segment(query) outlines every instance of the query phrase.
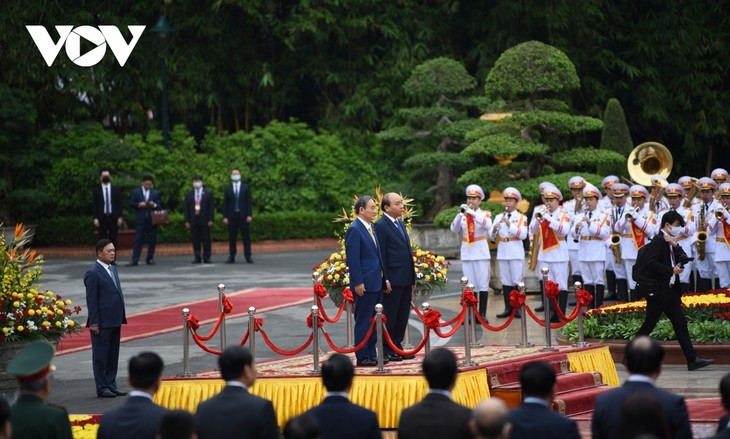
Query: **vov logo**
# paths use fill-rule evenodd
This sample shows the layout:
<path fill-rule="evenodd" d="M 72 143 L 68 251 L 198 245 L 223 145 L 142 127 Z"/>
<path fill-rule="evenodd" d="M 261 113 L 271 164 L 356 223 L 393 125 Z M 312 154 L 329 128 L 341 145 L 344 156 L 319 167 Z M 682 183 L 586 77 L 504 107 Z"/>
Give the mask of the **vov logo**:
<path fill-rule="evenodd" d="M 97 28 L 86 25 L 75 27 L 68 25 L 56 25 L 55 29 L 59 35 L 58 41 L 54 42 L 45 27 L 40 25 L 27 25 L 26 27 L 38 49 L 49 67 L 53 64 L 62 46 L 65 46 L 67 56 L 75 64 L 81 67 L 91 67 L 100 62 L 106 53 L 107 44 L 111 50 L 119 64 L 123 67 L 140 38 L 146 26 L 142 25 L 131 25 L 127 27 L 132 36 L 131 40 L 128 44 L 117 27 L 109 25 L 101 25 Z M 81 37 L 96 46 L 82 55 L 81 52 Z"/>

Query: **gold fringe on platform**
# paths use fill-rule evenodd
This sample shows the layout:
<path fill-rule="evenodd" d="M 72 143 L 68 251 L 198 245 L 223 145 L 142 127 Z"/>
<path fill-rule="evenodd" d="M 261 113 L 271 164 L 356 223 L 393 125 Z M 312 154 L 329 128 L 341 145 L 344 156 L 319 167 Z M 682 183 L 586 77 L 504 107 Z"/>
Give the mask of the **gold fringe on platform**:
<path fill-rule="evenodd" d="M 616 368 L 609 350 L 607 346 L 583 351 L 573 352 L 568 352 L 567 355 L 570 365 L 570 369 L 575 372 L 592 372 L 597 371 L 601 373 L 603 378 L 603 382 L 609 386 L 619 386 L 620 382 L 617 373 Z"/>
<path fill-rule="evenodd" d="M 381 428 L 396 428 L 402 410 L 421 400 L 429 389 L 423 376 L 381 375 L 356 375 L 350 394 L 351 400 L 355 403 L 370 409 L 377 413 Z M 288 419 L 299 414 L 320 403 L 326 393 L 319 377 L 259 378 L 251 389 L 252 393 L 271 400 L 275 408 L 279 425 L 283 426 Z M 219 379 L 183 379 L 181 380 L 165 380 L 155 396 L 155 402 L 170 409 L 183 409 L 194 412 L 198 404 L 221 391 L 225 383 Z M 484 370 L 473 370 L 460 373 L 452 395 L 453 400 L 468 407 L 474 407 L 481 401 L 489 397 L 487 377 Z"/>

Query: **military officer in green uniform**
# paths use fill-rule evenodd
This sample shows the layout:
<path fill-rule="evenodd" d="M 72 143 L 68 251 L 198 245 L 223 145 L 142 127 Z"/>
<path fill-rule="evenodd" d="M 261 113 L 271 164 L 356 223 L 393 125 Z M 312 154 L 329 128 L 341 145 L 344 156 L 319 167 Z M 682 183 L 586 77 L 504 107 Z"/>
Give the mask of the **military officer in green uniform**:
<path fill-rule="evenodd" d="M 12 408 L 12 426 L 13 438 L 34 439 L 73 439 L 68 414 L 64 409 L 48 405 L 46 401 L 51 391 L 51 373 L 53 369 L 51 362 L 55 354 L 55 348 L 47 342 L 37 341 L 29 344 L 19 352 L 15 358 L 8 364 L 7 373 L 17 379 L 19 388 L 19 398 Z"/>

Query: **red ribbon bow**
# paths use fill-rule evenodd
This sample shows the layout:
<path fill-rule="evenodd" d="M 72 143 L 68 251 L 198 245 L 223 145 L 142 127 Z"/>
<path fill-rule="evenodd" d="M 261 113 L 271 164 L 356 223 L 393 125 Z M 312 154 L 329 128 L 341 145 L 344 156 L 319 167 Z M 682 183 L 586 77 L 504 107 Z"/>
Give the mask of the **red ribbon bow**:
<path fill-rule="evenodd" d="M 526 294 L 522 293 L 517 290 L 511 290 L 509 298 L 510 306 L 514 308 L 519 308 L 523 306 L 526 300 Z"/>
<path fill-rule="evenodd" d="M 469 289 L 465 289 L 463 292 L 460 302 L 461 306 L 466 306 L 470 307 L 470 306 L 478 304 L 478 300 L 475 296 L 473 291 Z"/>
<path fill-rule="evenodd" d="M 552 281 L 548 280 L 545 285 L 545 294 L 547 298 L 554 298 L 558 296 L 560 292 L 559 289 L 559 285 L 556 283 Z"/>
<path fill-rule="evenodd" d="M 198 320 L 194 315 L 190 314 L 187 317 L 187 326 L 189 329 L 193 329 L 193 331 L 196 331 L 200 326 L 200 324 Z"/>
<path fill-rule="evenodd" d="M 342 296 L 344 301 L 352 303 L 354 302 L 354 298 L 352 292 L 349 288 L 350 287 L 346 287 L 342 292 Z"/>
<path fill-rule="evenodd" d="M 222 297 L 223 309 L 225 314 L 228 314 L 232 312 L 233 306 L 231 302 L 229 300 L 224 294 Z"/>
<path fill-rule="evenodd" d="M 326 288 L 324 286 L 321 282 L 319 282 L 314 285 L 314 290 L 315 294 L 321 298 L 324 298 L 327 294 Z"/>
<path fill-rule="evenodd" d="M 587 307 L 591 302 L 593 298 L 593 297 L 588 290 L 584 289 L 578 289 L 576 292 L 576 301 L 579 305 L 583 307 Z"/>
<path fill-rule="evenodd" d="M 254 318 L 254 329 L 256 332 L 260 331 L 264 323 L 264 319 L 262 318 Z"/>
<path fill-rule="evenodd" d="M 318 318 L 317 324 L 319 328 L 323 327 L 323 318 L 322 314 L 318 312 L 317 316 Z M 313 317 L 311 312 L 307 318 L 307 326 L 308 328 L 312 328 L 312 323 Z"/>
<path fill-rule="evenodd" d="M 434 329 L 438 328 L 441 316 L 441 314 L 438 310 L 430 309 L 423 315 L 423 321 L 426 327 L 430 329 Z"/>

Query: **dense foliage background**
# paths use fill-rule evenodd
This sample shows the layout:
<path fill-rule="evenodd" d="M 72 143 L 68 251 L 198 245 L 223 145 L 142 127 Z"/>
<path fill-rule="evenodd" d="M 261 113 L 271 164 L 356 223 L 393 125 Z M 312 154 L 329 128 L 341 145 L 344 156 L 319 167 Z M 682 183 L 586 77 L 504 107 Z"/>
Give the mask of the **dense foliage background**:
<path fill-rule="evenodd" d="M 452 205 L 460 200 L 465 175 L 490 188 L 503 186 L 502 174 L 528 188 L 542 175 L 615 168 L 614 156 L 597 154 L 608 100 L 618 100 L 630 132 L 621 134 L 637 144 L 650 139 L 666 144 L 676 157 L 672 178 L 687 174 L 701 176 L 716 166 L 727 165 L 730 61 L 728 1 L 655 0 L 644 2 L 597 0 L 514 1 L 400 0 L 209 0 L 34 2 L 14 0 L 0 2 L 0 79 L 0 222 L 31 221 L 62 215 L 89 217 L 90 186 L 97 181 L 99 167 L 111 167 L 115 182 L 131 190 L 141 174 L 152 173 L 167 205 L 177 210 L 194 174 L 201 174 L 220 199 L 231 166 L 239 166 L 252 187 L 256 213 L 292 211 L 332 213 L 349 204 L 353 193 L 371 192 L 376 184 L 415 197 L 422 219 L 433 217 L 450 194 Z M 579 131 L 545 143 L 549 148 L 531 148 L 503 173 L 482 169 L 481 174 L 464 174 L 476 168 L 495 167 L 495 158 L 468 146 L 485 137 L 507 134 L 495 132 L 471 134 L 454 124 L 440 124 L 428 138 L 375 136 L 398 127 L 425 127 L 411 117 L 416 110 L 436 116 L 448 106 L 412 82 L 427 61 L 446 57 L 462 66 L 469 86 L 451 90 L 446 117 L 476 120 L 483 111 L 512 111 L 520 102 L 504 82 L 487 79 L 511 70 L 497 63 L 506 51 L 528 41 L 543 42 L 566 55 L 576 74 L 569 87 L 542 97 L 536 108 L 562 113 L 561 127 L 569 120 L 588 121 Z M 164 12 L 175 31 L 165 40 L 146 30 L 124 67 L 120 67 L 109 50 L 100 64 L 88 69 L 72 64 L 62 49 L 52 67 L 47 67 L 24 25 L 44 24 L 55 41 L 54 25 L 118 25 L 127 39 L 126 25 L 145 24 L 150 28 Z M 163 148 L 160 130 L 160 57 L 164 54 L 169 72 L 170 118 L 173 126 L 170 149 Z M 532 113 L 517 120 L 522 128 L 544 122 L 545 113 Z M 448 163 L 432 153 L 451 153 Z M 451 146 L 438 150 L 448 136 Z M 606 151 L 624 151 L 613 144 Z"/>

